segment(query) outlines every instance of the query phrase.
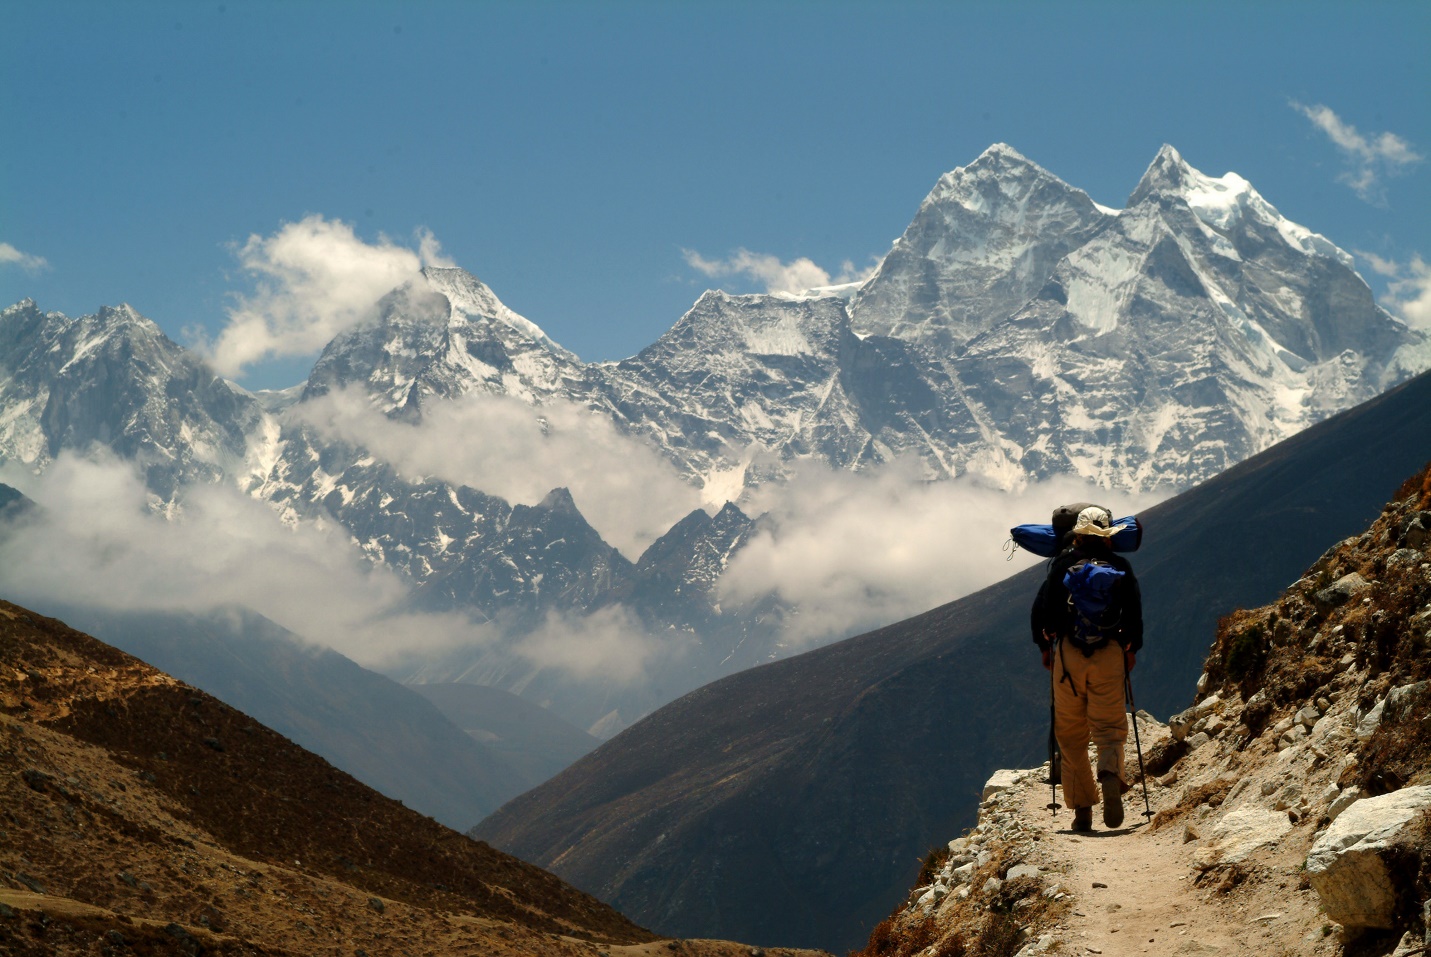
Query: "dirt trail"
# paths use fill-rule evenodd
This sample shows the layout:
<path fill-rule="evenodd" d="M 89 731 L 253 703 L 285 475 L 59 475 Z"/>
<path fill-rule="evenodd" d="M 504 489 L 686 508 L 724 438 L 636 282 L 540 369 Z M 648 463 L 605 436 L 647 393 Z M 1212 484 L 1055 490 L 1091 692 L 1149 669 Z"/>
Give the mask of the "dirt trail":
<path fill-rule="evenodd" d="M 1071 908 L 1054 937 L 1062 946 L 1049 952 L 1157 957 L 1194 954 L 1261 955 L 1305 955 L 1333 953 L 1331 942 L 1324 939 L 1323 922 L 1308 894 L 1299 887 L 1295 862 L 1273 862 L 1251 879 L 1238 880 L 1239 873 L 1213 873 L 1204 877 L 1193 861 L 1200 842 L 1184 840 L 1186 826 L 1182 821 L 1155 829 L 1145 821 L 1142 788 L 1136 788 L 1125 796 L 1126 817 L 1121 828 L 1105 830 L 1095 807 L 1095 831 L 1081 834 L 1070 831 L 1071 811 L 1063 808 L 1054 818 L 1047 808 L 1049 788 L 1029 786 L 1021 798 L 1022 821 L 1038 827 L 1035 848 L 1028 861 L 1050 872 L 1046 880 L 1071 896 Z M 1173 804 L 1178 790 L 1154 786 L 1149 789 L 1152 812 Z"/>

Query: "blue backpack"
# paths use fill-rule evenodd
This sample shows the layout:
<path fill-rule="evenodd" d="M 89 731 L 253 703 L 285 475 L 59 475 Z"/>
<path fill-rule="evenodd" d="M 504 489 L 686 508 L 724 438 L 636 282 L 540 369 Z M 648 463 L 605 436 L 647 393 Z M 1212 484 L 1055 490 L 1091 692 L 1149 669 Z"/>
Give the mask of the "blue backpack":
<path fill-rule="evenodd" d="M 1122 618 L 1122 609 L 1114 600 L 1115 587 L 1126 573 L 1098 559 L 1086 558 L 1077 562 L 1068 569 L 1063 578 L 1063 583 L 1069 594 L 1069 603 L 1074 612 L 1075 628 L 1070 640 L 1086 654 L 1102 647 L 1117 630 Z"/>

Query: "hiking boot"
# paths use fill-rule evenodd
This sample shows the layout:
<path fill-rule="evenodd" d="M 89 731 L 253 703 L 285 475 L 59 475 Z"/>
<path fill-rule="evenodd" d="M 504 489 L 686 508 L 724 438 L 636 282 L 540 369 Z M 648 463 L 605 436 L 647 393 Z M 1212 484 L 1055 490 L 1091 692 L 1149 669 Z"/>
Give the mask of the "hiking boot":
<path fill-rule="evenodd" d="M 1093 828 L 1092 825 L 1092 807 L 1075 808 L 1071 830 L 1078 832 L 1091 832 Z"/>
<path fill-rule="evenodd" d="M 1117 775 L 1110 772 L 1103 772 L 1099 777 L 1102 796 L 1103 816 L 1104 825 L 1112 829 L 1120 826 L 1124 819 L 1124 810 L 1121 798 L 1122 790 L 1122 784 Z"/>

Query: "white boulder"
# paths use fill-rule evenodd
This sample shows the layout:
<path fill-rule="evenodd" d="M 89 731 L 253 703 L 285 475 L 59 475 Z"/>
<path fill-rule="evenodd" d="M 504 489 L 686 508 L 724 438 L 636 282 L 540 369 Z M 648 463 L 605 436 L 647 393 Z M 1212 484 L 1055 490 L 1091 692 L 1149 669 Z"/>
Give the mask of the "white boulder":
<path fill-rule="evenodd" d="M 1204 870 L 1220 864 L 1235 863 L 1245 859 L 1258 849 L 1278 842 L 1292 828 L 1287 814 L 1274 812 L 1250 805 L 1227 813 L 1213 826 L 1207 846 L 1198 850 L 1194 857 L 1194 865 Z"/>
<path fill-rule="evenodd" d="M 1027 771 L 1017 770 L 998 770 L 987 780 L 982 792 L 981 801 L 986 801 L 995 794 L 1008 789 L 1020 783 L 1027 776 Z"/>
<path fill-rule="evenodd" d="M 1308 878 L 1329 918 L 1348 927 L 1391 928 L 1396 891 L 1384 859 L 1387 851 L 1407 839 L 1407 826 L 1422 812 L 1431 808 L 1431 785 L 1406 788 L 1389 794 L 1359 800 L 1347 807 L 1313 845 L 1306 862 Z"/>

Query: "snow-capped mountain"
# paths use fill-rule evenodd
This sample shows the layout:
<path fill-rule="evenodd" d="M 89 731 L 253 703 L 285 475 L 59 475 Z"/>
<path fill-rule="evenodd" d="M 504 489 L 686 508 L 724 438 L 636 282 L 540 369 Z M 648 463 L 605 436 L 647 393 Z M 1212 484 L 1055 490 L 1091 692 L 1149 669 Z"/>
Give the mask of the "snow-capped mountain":
<path fill-rule="evenodd" d="M 168 339 L 153 322 L 126 305 L 102 308 L 96 314 L 73 320 L 57 312 L 42 313 L 32 300 L 23 300 L 0 313 L 0 461 L 41 472 L 64 450 L 84 451 L 98 445 L 142 466 L 150 490 L 166 504 L 188 483 L 233 480 L 267 469 L 260 455 L 272 426 L 251 394 L 218 376 L 203 360 Z"/>
<path fill-rule="evenodd" d="M 940 179 L 875 273 L 853 296 L 796 298 L 707 292 L 662 338 L 626 361 L 584 364 L 461 268 L 434 268 L 378 301 L 368 318 L 331 340 L 302 388 L 254 396 L 222 379 L 127 306 L 72 320 L 24 301 L 0 314 L 0 459 L 40 472 L 62 450 L 104 446 L 141 464 L 159 503 L 174 502 L 190 484 L 227 481 L 273 506 L 288 523 L 337 524 L 369 562 L 394 570 L 414 586 L 413 608 L 469 613 L 500 637 L 412 668 L 410 673 L 437 680 L 467 675 L 567 707 L 565 717 L 612 730 L 672 696 L 722 674 L 782 655 L 781 628 L 794 609 L 772 598 L 753 607 L 721 607 L 719 580 L 760 524 L 732 503 L 749 503 L 751 487 L 785 480 L 808 463 L 849 471 L 913 457 L 929 481 L 971 474 L 998 488 L 1068 474 L 1117 490 L 1182 490 L 1431 364 L 1427 341 L 1379 308 L 1345 251 L 1282 216 L 1236 173 L 1210 178 L 1164 146 L 1121 210 L 1107 209 L 1002 143 Z M 542 415 L 559 405 L 646 444 L 701 494 L 709 510 L 690 514 L 641 554 L 623 554 L 599 534 L 564 488 L 519 503 L 404 458 L 402 442 L 379 443 L 361 429 L 333 426 L 349 406 L 403 436 L 421 434 L 445 409 L 490 396 Z M 552 620 L 577 621 L 603 615 L 603 634 L 643 631 L 649 684 L 628 687 L 571 677 L 530 649 Z M 453 433 L 477 450 L 502 436 Z"/>
<path fill-rule="evenodd" d="M 1005 476 L 1070 471 L 1106 486 L 1138 489 L 1189 487 L 1340 409 L 1369 399 L 1408 373 L 1398 354 L 1420 338 L 1379 308 L 1347 255 L 1324 238 L 1288 221 L 1235 173 L 1214 179 L 1195 171 L 1170 147 L 1163 148 L 1122 210 L 1088 241 L 1058 262 L 1037 293 L 1014 314 L 964 343 L 950 365 L 986 421 L 997 422 Z"/>
<path fill-rule="evenodd" d="M 918 209 L 917 215 L 852 300 L 851 311 L 859 331 L 893 336 L 925 346 L 936 355 L 948 355 L 970 339 L 1007 318 L 1039 291 L 1058 262 L 1106 227 L 1117 215 L 1005 145 L 995 144 L 970 165 L 944 174 Z"/>

